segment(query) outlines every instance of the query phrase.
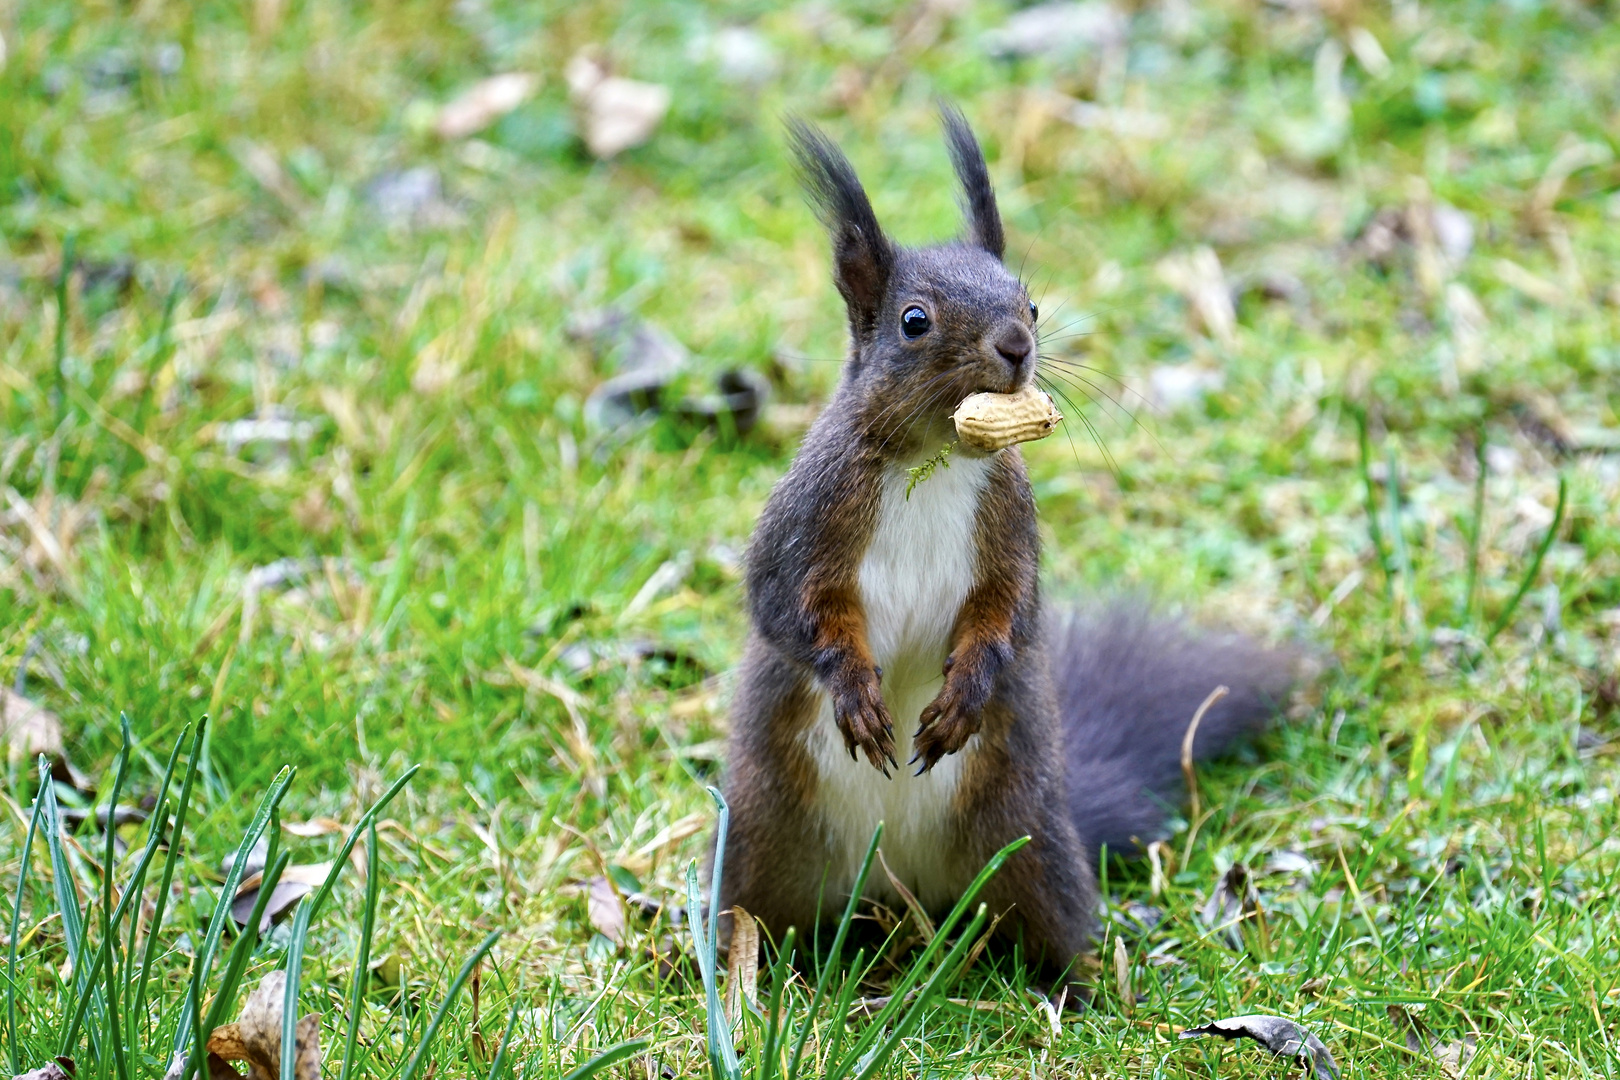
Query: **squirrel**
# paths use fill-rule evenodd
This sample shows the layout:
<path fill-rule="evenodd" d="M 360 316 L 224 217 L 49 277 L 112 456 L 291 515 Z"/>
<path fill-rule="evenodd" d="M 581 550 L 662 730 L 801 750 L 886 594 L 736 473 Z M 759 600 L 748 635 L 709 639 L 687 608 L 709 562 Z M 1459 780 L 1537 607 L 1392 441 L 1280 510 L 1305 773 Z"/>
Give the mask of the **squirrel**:
<path fill-rule="evenodd" d="M 1030 836 L 980 895 L 1032 958 L 1053 971 L 1067 970 L 1090 949 L 1100 909 L 1095 867 L 1100 847 L 1125 852 L 1161 834 L 1169 804 L 1182 798 L 1181 745 L 1194 711 L 1219 683 L 1231 689 L 1200 721 L 1193 752 L 1211 757 L 1263 727 L 1293 680 L 1289 655 L 1234 635 L 1202 635 L 1117 601 L 1086 613 L 1043 613 L 1038 584 L 1040 547 L 1033 491 L 1018 447 L 977 455 L 961 447 L 919 484 L 908 473 L 953 436 L 951 411 L 971 393 L 1011 393 L 1032 381 L 1039 364 L 1038 311 L 1025 286 L 1003 263 L 1005 236 L 982 150 L 960 111 L 941 105 L 945 141 L 964 195 L 965 233 L 953 242 L 919 248 L 902 247 L 886 236 L 850 163 L 828 136 L 800 119 L 789 120 L 789 138 L 806 190 L 831 237 L 835 282 L 847 308 L 851 344 L 837 388 L 769 498 L 747 550 L 745 582 L 751 624 L 732 705 L 723 788 L 731 813 L 720 908 L 742 907 L 775 933 L 807 928 L 845 902 L 877 823 L 887 873 L 868 876 L 863 898 L 897 905 L 897 878 L 931 914 L 953 905 L 986 862 L 1011 840 Z"/>

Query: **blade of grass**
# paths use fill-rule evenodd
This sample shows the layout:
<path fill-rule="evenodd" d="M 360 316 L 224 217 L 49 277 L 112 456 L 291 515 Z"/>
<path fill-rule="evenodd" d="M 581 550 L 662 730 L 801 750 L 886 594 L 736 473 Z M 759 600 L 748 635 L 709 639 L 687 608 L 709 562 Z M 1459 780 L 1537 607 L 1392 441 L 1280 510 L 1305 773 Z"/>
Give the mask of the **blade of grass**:
<path fill-rule="evenodd" d="M 1564 516 L 1567 500 L 1567 478 L 1560 473 L 1556 507 L 1553 521 L 1539 544 L 1530 564 L 1511 600 L 1496 621 L 1486 638 L 1485 643 L 1488 648 L 1509 622 L 1523 598 L 1535 581 L 1545 557 L 1556 537 Z"/>
<path fill-rule="evenodd" d="M 759 1080 L 774 1080 L 779 1063 L 781 1037 L 783 1033 L 780 1021 L 781 1005 L 795 941 L 796 928 L 788 927 L 771 972 L 772 988 L 769 1001 Z"/>
<path fill-rule="evenodd" d="M 202 943 L 193 960 L 193 968 L 198 972 L 199 982 L 206 980 L 212 968 L 214 957 L 219 947 L 232 902 L 244 876 L 250 853 L 288 789 L 296 770 L 284 765 L 261 801 L 232 861 Z M 174 1049 L 178 1051 L 183 1045 L 187 1030 L 193 1019 L 185 1013 L 190 1007 L 189 1002 L 183 1010 L 176 1032 Z"/>
<path fill-rule="evenodd" d="M 229 954 L 219 987 L 214 996 L 203 1024 L 204 1030 L 210 1032 L 223 1023 L 228 1012 L 234 1004 L 240 980 L 259 941 L 259 930 L 265 909 L 276 885 L 290 862 L 291 854 L 271 852 L 269 856 L 271 862 L 264 874 L 247 924 L 237 938 Z"/>
<path fill-rule="evenodd" d="M 805 1044 L 812 1024 L 824 997 L 828 980 L 841 956 L 841 951 L 875 858 L 884 827 L 880 821 L 875 829 L 866 853 L 852 885 L 850 894 L 828 955 L 818 976 L 817 985 L 804 1022 L 800 1029 L 789 1063 L 787 1080 L 797 1080 Z"/>
<path fill-rule="evenodd" d="M 430 1021 L 413 1055 L 400 1075 L 398 1080 L 413 1080 L 427 1055 L 440 1027 L 447 1016 L 456 998 L 476 966 L 493 947 L 503 932 L 495 929 L 489 933 L 466 960 L 447 990 L 445 996 Z M 282 1080 L 291 1080 L 284 1076 Z"/>
<path fill-rule="evenodd" d="M 720 1003 L 717 986 L 718 916 L 723 875 L 723 861 L 729 823 L 729 807 L 719 790 L 711 786 L 707 790 L 718 811 L 717 833 L 712 872 L 706 934 L 700 934 L 703 911 L 696 887 L 695 866 L 688 872 L 688 887 L 691 910 L 701 917 L 691 919 L 706 997 L 707 1028 L 711 1069 L 715 1076 L 731 1080 L 740 1080 L 741 1072 L 729 1026 Z"/>
<path fill-rule="evenodd" d="M 688 865 L 687 876 L 688 911 L 694 913 L 689 920 L 705 995 L 706 1022 L 711 1076 L 731 1080 L 741 1075 L 728 1027 L 724 1021 L 715 980 L 717 951 L 714 943 L 705 929 L 702 911 L 702 899 L 698 884 L 697 863 L 695 859 Z"/>
<path fill-rule="evenodd" d="M 379 844 L 375 821 L 367 822 L 367 876 L 364 908 L 356 954 L 349 1001 L 349 1024 L 341 1066 L 339 1080 L 346 1080 L 354 1064 L 369 972 L 369 960 L 381 880 Z"/>
<path fill-rule="evenodd" d="M 1030 841 L 1030 837 L 1025 836 L 1008 844 L 987 862 L 939 927 L 935 937 L 912 964 L 900 981 L 890 992 L 890 1001 L 872 1022 L 852 1049 L 846 1061 L 827 1076 L 834 1077 L 847 1076 L 847 1069 L 859 1061 L 881 1032 L 905 1006 L 906 996 L 942 948 L 947 936 L 985 885 L 1010 856 Z"/>
<path fill-rule="evenodd" d="M 515 1029 L 518 1013 L 522 1002 L 521 998 L 514 1001 L 496 1054 L 493 1059 L 486 1080 L 497 1080 L 508 1050 L 511 1039 Z M 346 1057 L 344 1064 L 346 1072 L 348 1062 Z"/>
<path fill-rule="evenodd" d="M 86 1007 L 100 1002 L 100 991 L 82 992 L 88 978 L 84 954 L 83 919 L 72 877 L 72 872 L 62 841 L 60 817 L 48 761 L 41 755 L 40 767 L 47 845 L 51 855 L 54 893 L 63 927 L 64 940 L 73 970 L 72 992 L 75 1004 L 82 1004 Z M 59 1034 L 59 1046 L 69 1033 L 65 1027 Z M 69 1010 L 64 1007 L 62 1016 L 70 1016 Z"/>
<path fill-rule="evenodd" d="M 301 903 L 295 914 L 287 953 L 282 1022 L 280 1065 L 280 1080 L 297 1080 L 296 1071 L 298 1058 L 296 1033 L 298 1020 L 298 1001 L 302 962 L 313 906 Z"/>
<path fill-rule="evenodd" d="M 309 901 L 313 918 L 328 899 L 342 870 L 363 830 L 376 820 L 379 813 L 389 804 L 420 769 L 420 765 L 413 765 L 393 783 L 385 793 L 368 809 L 350 832 L 332 863 L 332 868 L 325 880 Z"/>
<path fill-rule="evenodd" d="M 154 910 L 149 926 L 135 1000 L 130 1012 L 144 1024 L 146 996 L 152 972 L 159 935 L 169 896 L 171 884 L 178 857 L 186 819 L 197 776 L 200 750 L 208 720 L 206 714 L 198 723 L 192 738 L 186 773 L 175 809 L 175 819 L 171 830 L 165 862 L 154 904 Z M 178 1030 L 183 1033 L 183 1026 Z"/>
<path fill-rule="evenodd" d="M 101 930 L 101 949 L 105 958 L 102 963 L 104 973 L 109 1035 L 115 1069 L 120 1080 L 128 1080 L 128 1071 L 119 1023 L 118 982 L 116 939 L 117 924 L 112 901 L 116 848 L 116 811 L 127 775 L 132 737 L 130 722 L 126 713 L 120 712 L 121 743 L 111 795 L 108 801 L 102 879 Z"/>
<path fill-rule="evenodd" d="M 604 1050 L 590 1060 L 566 1074 L 562 1080 L 587 1080 L 615 1064 L 645 1050 L 651 1044 L 648 1038 L 637 1038 L 616 1044 Z"/>
<path fill-rule="evenodd" d="M 190 725 L 185 726 L 176 740 L 163 772 L 159 789 L 148 824 L 148 837 L 143 851 L 120 902 L 120 910 L 132 899 L 144 895 L 145 881 L 158 846 L 162 842 L 167 814 L 167 801 L 178 758 Z M 139 906 L 131 915 L 125 957 L 122 997 L 126 1002 L 131 1000 L 131 986 L 140 920 Z M 128 1015 L 133 1019 L 129 1029 L 135 1031 L 134 1022 L 140 1014 L 132 1008 Z"/>
<path fill-rule="evenodd" d="M 20 929 L 20 915 L 33 847 L 42 815 L 44 803 L 43 788 L 36 796 L 22 852 L 16 888 L 13 895 L 8 944 L 8 981 L 7 985 L 8 1043 L 11 1071 L 14 1076 L 23 1072 L 20 1054 L 20 1038 L 17 1026 L 16 1003 L 18 941 Z M 41 784 L 49 784 L 48 773 Z M 41 770 L 47 768 L 41 758 Z"/>
<path fill-rule="evenodd" d="M 847 1019 L 852 1002 L 864 975 L 865 949 L 861 948 L 857 952 L 842 986 L 829 1021 L 832 1026 L 832 1035 L 822 1061 L 829 1065 L 838 1060 L 847 1034 Z"/>
<path fill-rule="evenodd" d="M 943 961 L 916 996 L 911 1005 L 894 1026 L 888 1038 L 874 1048 L 864 1068 L 855 1076 L 855 1080 L 866 1080 L 878 1070 L 921 1019 L 926 1008 L 947 982 L 953 980 L 964 955 L 976 940 L 987 919 L 988 910 L 986 905 L 980 904 L 974 918 Z M 881 1030 L 881 1026 L 875 1022 L 868 1030 Z M 852 1064 L 860 1061 L 857 1056 Z"/>

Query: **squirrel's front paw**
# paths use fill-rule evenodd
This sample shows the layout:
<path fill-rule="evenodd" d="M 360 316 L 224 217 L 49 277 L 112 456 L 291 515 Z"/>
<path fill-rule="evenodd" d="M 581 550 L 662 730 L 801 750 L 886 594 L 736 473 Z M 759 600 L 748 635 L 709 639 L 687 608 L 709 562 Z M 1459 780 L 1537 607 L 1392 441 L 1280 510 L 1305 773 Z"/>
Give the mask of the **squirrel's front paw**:
<path fill-rule="evenodd" d="M 895 758 L 892 723 L 880 692 L 878 671 L 869 670 L 839 679 L 830 689 L 834 707 L 835 722 L 853 759 L 858 760 L 857 749 L 863 750 L 871 763 L 888 777 L 888 765 L 899 766 Z"/>
<path fill-rule="evenodd" d="M 970 737 L 980 730 L 980 704 L 970 699 L 978 696 L 967 691 L 962 681 L 948 678 L 940 693 L 920 714 L 918 730 L 913 742 L 914 753 L 908 764 L 920 764 L 916 776 L 930 770 L 945 754 L 954 754 L 962 749 Z"/>

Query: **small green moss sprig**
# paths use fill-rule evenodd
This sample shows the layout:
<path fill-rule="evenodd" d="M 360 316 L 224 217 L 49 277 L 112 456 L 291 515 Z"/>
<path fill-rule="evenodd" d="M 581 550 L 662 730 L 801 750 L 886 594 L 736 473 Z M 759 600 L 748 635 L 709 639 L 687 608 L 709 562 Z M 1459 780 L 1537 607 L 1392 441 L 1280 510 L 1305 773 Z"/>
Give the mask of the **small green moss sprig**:
<path fill-rule="evenodd" d="M 938 466 L 949 467 L 948 459 L 955 446 L 955 442 L 948 442 L 935 454 L 917 466 L 908 469 L 908 482 L 905 495 L 907 501 L 916 486 L 929 478 Z"/>

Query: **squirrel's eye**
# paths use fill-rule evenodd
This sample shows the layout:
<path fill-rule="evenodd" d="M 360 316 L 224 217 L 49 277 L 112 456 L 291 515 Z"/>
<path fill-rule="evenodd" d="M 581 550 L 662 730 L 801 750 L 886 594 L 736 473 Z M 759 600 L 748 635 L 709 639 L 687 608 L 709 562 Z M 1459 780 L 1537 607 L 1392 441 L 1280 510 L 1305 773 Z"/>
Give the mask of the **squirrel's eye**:
<path fill-rule="evenodd" d="M 909 339 L 915 339 L 926 333 L 931 328 L 931 322 L 926 312 L 918 306 L 911 306 L 904 310 L 901 316 L 901 327 L 903 335 Z"/>
<path fill-rule="evenodd" d="M 1032 321 L 1038 321 L 1039 314 L 1037 305 L 1032 300 L 1029 304 L 1029 310 Z"/>

